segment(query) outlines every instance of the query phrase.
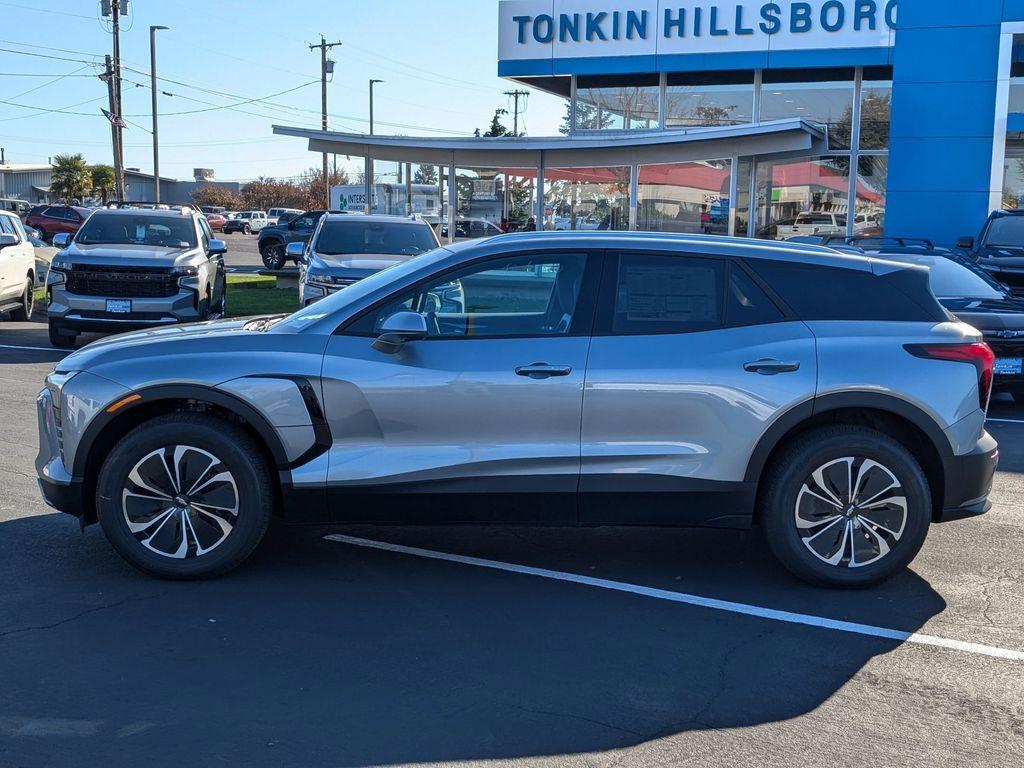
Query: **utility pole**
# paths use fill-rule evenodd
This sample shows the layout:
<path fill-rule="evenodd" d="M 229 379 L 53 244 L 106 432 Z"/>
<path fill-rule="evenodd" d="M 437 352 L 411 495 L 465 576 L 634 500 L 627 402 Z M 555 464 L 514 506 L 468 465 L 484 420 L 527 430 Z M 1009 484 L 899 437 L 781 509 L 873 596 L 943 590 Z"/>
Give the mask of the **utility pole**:
<path fill-rule="evenodd" d="M 115 197 L 123 201 L 123 167 L 119 131 L 117 123 L 120 119 L 116 105 L 115 80 L 114 70 L 111 55 L 105 55 L 105 73 L 99 77 L 106 82 L 108 93 L 108 118 L 111 124 L 112 151 L 115 176 Z"/>
<path fill-rule="evenodd" d="M 117 156 L 115 164 L 116 184 L 116 193 L 119 200 L 125 201 L 126 195 L 123 154 L 122 111 L 121 72 L 119 31 L 119 23 L 122 1 L 127 11 L 127 0 L 113 0 L 111 7 L 113 47 L 112 73 L 114 96 L 114 113 L 117 118 L 114 122 L 114 130 L 117 136 Z"/>
<path fill-rule="evenodd" d="M 372 211 L 372 192 L 375 186 L 373 160 L 368 151 L 365 160 L 364 179 L 365 177 L 365 195 L 366 199 L 364 208 L 364 212 L 369 215 Z M 385 81 L 378 79 L 369 79 L 369 134 L 374 136 L 374 84 L 381 83 Z"/>
<path fill-rule="evenodd" d="M 322 108 L 322 131 L 328 131 L 327 75 L 333 72 L 333 61 L 328 60 L 327 53 L 329 49 L 342 44 L 338 41 L 329 44 L 322 34 L 320 44 L 309 46 L 310 50 L 320 49 L 321 55 L 321 86 Z M 328 169 L 328 152 L 322 152 L 322 176 L 325 189 L 324 194 L 325 209 L 329 210 L 331 206 L 331 199 Z"/>
<path fill-rule="evenodd" d="M 153 152 L 154 202 L 160 203 L 160 181 L 159 158 L 157 91 L 155 32 L 159 30 L 168 30 L 166 26 L 155 25 L 150 27 L 151 80 L 152 116 L 152 130 Z"/>
<path fill-rule="evenodd" d="M 529 92 L 524 90 L 514 90 L 503 93 L 505 95 L 514 98 L 514 124 L 513 133 L 515 136 L 519 136 L 518 125 L 518 120 L 520 111 L 519 107 L 520 97 L 525 101 L 529 97 Z"/>

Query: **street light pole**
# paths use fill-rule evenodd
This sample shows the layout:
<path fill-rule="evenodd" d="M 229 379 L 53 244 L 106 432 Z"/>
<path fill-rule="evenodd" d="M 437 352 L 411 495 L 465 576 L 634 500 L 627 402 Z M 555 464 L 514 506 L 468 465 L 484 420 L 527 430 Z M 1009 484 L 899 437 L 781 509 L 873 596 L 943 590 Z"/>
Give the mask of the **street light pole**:
<path fill-rule="evenodd" d="M 160 203 L 160 179 L 159 156 L 158 121 L 156 61 L 156 30 L 169 30 L 169 26 L 153 25 L 149 27 L 150 33 L 151 83 L 152 119 L 154 197 L 154 202 Z"/>
<path fill-rule="evenodd" d="M 374 184 L 374 177 L 373 162 L 368 148 L 365 160 L 365 167 L 364 171 L 365 181 L 365 204 L 364 209 L 366 214 L 370 214 L 372 209 L 372 191 Z M 385 81 L 378 79 L 369 79 L 369 134 L 374 136 L 374 84 L 381 83 Z"/>

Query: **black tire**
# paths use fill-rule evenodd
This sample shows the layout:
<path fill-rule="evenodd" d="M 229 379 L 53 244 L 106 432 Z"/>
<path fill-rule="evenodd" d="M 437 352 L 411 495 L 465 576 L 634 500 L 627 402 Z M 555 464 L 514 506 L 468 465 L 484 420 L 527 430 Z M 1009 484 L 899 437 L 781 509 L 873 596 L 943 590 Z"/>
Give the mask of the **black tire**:
<path fill-rule="evenodd" d="M 96 506 L 101 527 L 114 549 L 133 566 L 149 574 L 168 579 L 198 579 L 219 576 L 239 566 L 249 556 L 264 537 L 271 515 L 274 493 L 270 469 L 256 444 L 242 429 L 222 419 L 202 414 L 177 413 L 158 417 L 135 428 L 119 442 L 105 460 L 97 481 Z M 237 515 L 218 513 L 231 523 L 229 531 L 193 507 L 201 497 L 206 507 L 208 497 L 193 490 L 175 496 L 190 503 L 179 507 L 177 502 L 165 502 L 174 505 L 162 511 L 163 502 L 155 500 L 150 526 L 133 533 L 129 526 L 129 509 L 138 525 L 146 525 L 146 515 L 134 516 L 140 507 L 130 507 L 123 492 L 136 487 L 128 477 L 137 467 L 141 478 L 148 461 L 160 461 L 160 452 L 180 448 L 184 451 L 176 463 L 173 454 L 166 454 L 175 468 L 180 468 L 181 486 L 191 483 L 190 471 L 198 476 L 195 485 L 208 476 L 230 475 L 230 483 L 212 484 L 216 492 L 230 496 Z M 153 548 L 181 552 L 181 532 L 185 541 L 184 557 L 160 553 Z M 217 460 L 203 472 L 203 452 Z M 207 552 L 197 552 L 205 541 Z M 153 542 L 152 547 L 144 545 L 143 539 Z M 210 538 L 223 535 L 216 543 Z M 148 503 L 140 496 L 138 503 Z"/>
<path fill-rule="evenodd" d="M 52 322 L 48 326 L 48 333 L 51 346 L 60 349 L 70 349 L 74 348 L 77 338 L 77 334 L 60 331 Z"/>
<path fill-rule="evenodd" d="M 854 425 L 837 425 L 813 430 L 797 437 L 776 456 L 766 472 L 759 514 L 770 550 L 785 567 L 801 579 L 822 586 L 856 588 L 877 583 L 904 569 L 918 553 L 926 538 L 932 515 L 932 502 L 927 479 L 916 459 L 901 443 L 878 431 Z M 865 493 L 879 489 L 895 478 L 899 487 L 889 493 L 877 495 L 882 503 L 895 497 L 905 499 L 905 511 L 900 529 L 899 503 L 882 510 L 839 505 L 824 498 L 830 491 L 814 495 L 812 474 L 824 466 L 852 477 Z M 857 557 L 853 546 L 861 548 L 860 560 L 868 564 L 852 567 Z M 814 546 L 825 553 L 816 555 L 811 549 L 815 534 L 822 534 Z M 807 524 L 819 518 L 809 511 L 820 510 L 820 525 Z M 834 495 L 843 501 L 842 489 L 837 482 Z M 843 556 L 836 565 L 825 562 L 838 554 Z M 896 537 L 880 525 L 899 530 Z M 845 470 L 842 458 L 854 459 Z M 796 520 L 803 520 L 805 540 Z M 888 551 L 873 559 L 884 547 Z M 871 498 L 858 500 L 863 506 Z M 862 514 L 874 519 L 870 524 Z"/>
<path fill-rule="evenodd" d="M 27 280 L 25 286 L 21 300 L 21 305 L 10 312 L 11 319 L 15 321 L 30 321 L 34 306 L 34 286 L 32 280 Z"/>
<path fill-rule="evenodd" d="M 248 224 L 244 224 L 242 228 L 242 233 L 246 235 L 252 234 L 251 233 L 251 228 Z"/>
<path fill-rule="evenodd" d="M 227 282 L 225 277 L 222 282 L 220 298 L 215 309 L 212 311 L 221 318 L 225 318 L 227 315 L 228 304 L 227 303 Z"/>
<path fill-rule="evenodd" d="M 39 239 L 44 242 L 49 242 L 49 238 L 46 232 L 43 228 L 39 227 L 34 227 L 39 234 Z"/>
<path fill-rule="evenodd" d="M 287 261 L 284 244 L 275 242 L 265 247 L 261 252 L 263 262 L 266 268 L 270 270 L 279 270 L 283 268 Z"/>
<path fill-rule="evenodd" d="M 1024 404 L 1024 392 L 1010 392 L 1011 396 L 1016 404 Z"/>

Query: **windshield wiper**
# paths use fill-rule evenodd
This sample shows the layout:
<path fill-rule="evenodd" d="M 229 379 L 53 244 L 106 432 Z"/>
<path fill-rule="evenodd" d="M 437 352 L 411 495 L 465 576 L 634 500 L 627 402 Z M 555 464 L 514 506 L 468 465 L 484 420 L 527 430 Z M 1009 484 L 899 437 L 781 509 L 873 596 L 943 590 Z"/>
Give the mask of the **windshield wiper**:
<path fill-rule="evenodd" d="M 257 318 L 247 323 L 244 327 L 245 330 L 263 332 L 282 320 L 288 316 L 285 314 L 266 317 Z"/>

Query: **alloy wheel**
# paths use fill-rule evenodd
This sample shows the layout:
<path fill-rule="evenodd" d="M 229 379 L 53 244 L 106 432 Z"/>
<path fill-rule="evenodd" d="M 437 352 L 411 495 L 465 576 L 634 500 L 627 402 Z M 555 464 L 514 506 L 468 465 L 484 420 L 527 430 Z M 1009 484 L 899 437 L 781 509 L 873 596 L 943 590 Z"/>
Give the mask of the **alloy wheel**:
<path fill-rule="evenodd" d="M 815 557 L 829 565 L 846 568 L 858 568 L 876 563 L 890 553 L 904 533 L 908 515 L 906 495 L 898 478 L 887 468 L 874 460 L 862 457 L 842 457 L 820 466 L 806 479 L 798 494 L 795 506 L 795 524 L 802 543 Z"/>
<path fill-rule="evenodd" d="M 234 478 L 217 456 L 193 446 L 172 445 L 152 451 L 137 462 L 127 477 L 122 494 L 122 509 L 129 531 L 143 546 L 159 555 L 176 559 L 196 558 L 208 553 L 223 543 L 232 532 L 238 520 L 239 496 Z"/>

